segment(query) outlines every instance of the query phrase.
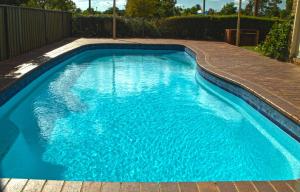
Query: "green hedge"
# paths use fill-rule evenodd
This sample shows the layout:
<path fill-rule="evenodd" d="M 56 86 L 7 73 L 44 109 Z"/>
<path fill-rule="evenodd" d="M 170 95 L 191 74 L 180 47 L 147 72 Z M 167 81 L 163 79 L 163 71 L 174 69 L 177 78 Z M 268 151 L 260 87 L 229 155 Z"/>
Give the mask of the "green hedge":
<path fill-rule="evenodd" d="M 105 37 L 109 38 L 112 37 L 112 16 L 78 16 L 73 18 L 73 35 L 81 37 Z M 155 25 L 147 21 L 143 21 L 142 19 L 118 17 L 117 20 L 117 37 L 159 37 L 159 32 Z"/>
<path fill-rule="evenodd" d="M 236 28 L 237 16 L 183 16 L 181 17 L 172 17 L 160 21 L 155 24 L 151 22 L 141 20 L 143 19 L 132 18 L 118 17 L 117 22 L 117 37 L 150 37 L 154 38 L 157 37 L 181 39 L 199 39 L 224 40 L 225 29 L 230 28 Z M 112 16 L 78 16 L 73 18 L 73 35 L 83 37 L 112 37 Z M 268 18 L 250 17 L 242 17 L 241 24 L 241 28 L 248 29 L 258 29 L 260 32 L 260 41 L 263 41 L 275 22 L 281 22 L 282 20 Z"/>
<path fill-rule="evenodd" d="M 168 18 L 159 23 L 159 27 L 162 37 L 167 38 L 192 39 L 205 39 L 220 40 L 224 40 L 224 34 L 225 29 L 232 28 L 236 28 L 237 20 L 237 16 L 187 16 L 185 17 L 174 17 Z M 242 17 L 241 22 L 241 28 L 248 29 L 256 29 L 260 31 L 260 41 L 263 41 L 275 22 L 281 20 L 269 18 L 251 17 Z"/>
<path fill-rule="evenodd" d="M 267 36 L 265 40 L 262 44 L 258 46 L 259 50 L 265 55 L 280 60 L 284 60 L 282 61 L 288 60 L 289 54 L 289 44 L 290 36 L 292 28 L 292 20 L 287 20 L 287 21 L 279 23 L 275 23 Z"/>

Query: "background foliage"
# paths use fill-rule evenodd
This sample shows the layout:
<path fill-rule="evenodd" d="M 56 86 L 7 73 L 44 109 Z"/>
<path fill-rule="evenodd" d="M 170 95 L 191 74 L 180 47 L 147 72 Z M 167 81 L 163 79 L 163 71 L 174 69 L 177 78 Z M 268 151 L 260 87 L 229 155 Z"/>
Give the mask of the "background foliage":
<path fill-rule="evenodd" d="M 258 47 L 261 52 L 265 55 L 274 58 L 281 60 L 287 60 L 289 56 L 289 43 L 292 26 L 292 22 L 293 21 L 289 20 L 288 21 L 280 22 L 276 22 L 273 26 L 266 38 L 264 42 Z"/>
<path fill-rule="evenodd" d="M 160 23 L 160 31 L 162 36 L 168 38 L 197 39 L 220 40 L 224 40 L 225 29 L 236 28 L 237 16 L 232 15 L 230 16 L 198 16 L 178 17 L 174 17 L 165 19 L 164 21 Z M 260 41 L 263 41 L 270 30 L 273 24 L 277 21 L 282 21 L 278 19 L 266 18 L 244 16 L 241 20 L 241 28 L 246 29 L 256 29 L 260 31 Z"/>
<path fill-rule="evenodd" d="M 157 21 L 157 22 L 146 20 L 143 23 L 143 19 L 139 18 L 134 18 L 118 17 L 117 22 L 118 37 L 155 37 L 189 39 L 195 39 L 222 40 L 224 39 L 225 29 L 230 28 L 236 28 L 236 23 L 237 17 L 233 15 L 234 16 L 188 16 L 172 17 Z M 75 36 L 92 37 L 111 37 L 112 21 L 112 17 L 108 15 L 106 16 L 81 16 L 73 18 L 73 33 Z M 260 41 L 264 40 L 266 36 L 269 32 L 273 24 L 278 21 L 280 22 L 283 20 L 269 18 L 249 17 L 242 17 L 242 28 L 249 29 L 256 29 L 260 30 Z"/>
<path fill-rule="evenodd" d="M 128 0 L 124 10 L 117 8 L 116 11 L 118 16 L 117 23 L 117 37 L 153 37 L 189 39 L 223 40 L 225 35 L 224 31 L 228 28 L 236 28 L 237 12 L 237 8 L 235 3 L 228 3 L 224 5 L 222 9 L 218 11 L 208 7 L 204 15 L 201 5 L 197 4 L 189 8 L 179 7 L 176 0 Z M 283 59 L 287 58 L 288 52 L 289 37 L 291 29 L 291 13 L 293 5 L 293 0 L 259 0 L 258 13 L 258 17 L 253 17 L 255 4 L 256 0 L 248 0 L 244 3 L 245 7 L 242 10 L 241 28 L 246 29 L 256 29 L 260 31 L 260 42 L 264 42 L 259 46 L 259 50 L 268 56 L 279 59 Z M 112 35 L 112 7 L 102 12 L 92 9 L 82 10 L 76 7 L 75 3 L 71 0 L 0 0 L 0 3 L 18 6 L 23 6 L 47 9 L 70 11 L 73 13 L 73 33 L 75 36 L 88 37 L 106 37 L 110 38 Z M 283 1 L 286 1 L 286 7 L 279 6 Z"/>
<path fill-rule="evenodd" d="M 112 38 L 112 16 L 107 15 L 105 16 L 78 16 L 73 18 L 73 35 L 81 37 L 103 37 Z M 123 17 L 117 17 L 117 36 L 120 37 L 160 37 L 159 32 L 156 26 L 152 23 L 139 18 L 130 18 L 130 19 Z"/>

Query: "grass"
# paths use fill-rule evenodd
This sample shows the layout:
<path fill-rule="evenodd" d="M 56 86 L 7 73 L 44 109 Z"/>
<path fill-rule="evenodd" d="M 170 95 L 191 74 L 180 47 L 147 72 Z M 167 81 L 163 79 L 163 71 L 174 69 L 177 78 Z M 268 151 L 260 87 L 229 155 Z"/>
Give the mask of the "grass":
<path fill-rule="evenodd" d="M 252 51 L 259 53 L 261 53 L 257 48 L 257 46 L 241 46 L 242 48 Z"/>

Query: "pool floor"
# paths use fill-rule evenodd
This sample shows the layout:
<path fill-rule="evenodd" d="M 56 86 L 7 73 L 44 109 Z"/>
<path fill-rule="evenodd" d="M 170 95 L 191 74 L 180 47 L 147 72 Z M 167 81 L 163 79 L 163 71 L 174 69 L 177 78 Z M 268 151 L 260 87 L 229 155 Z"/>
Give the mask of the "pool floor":
<path fill-rule="evenodd" d="M 3 177 L 10 177 L 46 179 L 105 181 L 216 181 L 299 179 L 299 144 L 275 125 L 238 98 L 204 80 L 198 75 L 195 60 L 183 51 L 167 50 L 114 50 L 96 49 L 86 51 L 67 60 L 41 77 L 39 81 L 34 81 L 29 93 L 24 95 L 21 103 L 16 102 L 14 109 L 3 113 L 1 123 L 3 132 L 9 129 L 10 139 L 3 143 L 12 143 L 1 162 L 1 173 Z"/>

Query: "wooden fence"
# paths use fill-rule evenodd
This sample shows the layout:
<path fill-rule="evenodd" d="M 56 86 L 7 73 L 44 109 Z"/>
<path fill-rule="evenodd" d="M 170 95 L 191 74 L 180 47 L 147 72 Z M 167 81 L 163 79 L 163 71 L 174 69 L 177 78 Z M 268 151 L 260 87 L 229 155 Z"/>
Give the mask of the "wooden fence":
<path fill-rule="evenodd" d="M 0 61 L 16 56 L 47 44 L 49 44 L 67 37 L 71 36 L 72 15 L 68 12 L 56 11 L 37 9 L 19 7 L 0 5 Z"/>

